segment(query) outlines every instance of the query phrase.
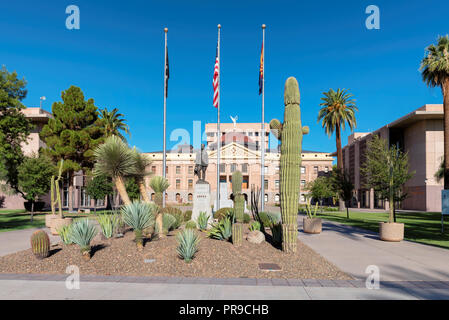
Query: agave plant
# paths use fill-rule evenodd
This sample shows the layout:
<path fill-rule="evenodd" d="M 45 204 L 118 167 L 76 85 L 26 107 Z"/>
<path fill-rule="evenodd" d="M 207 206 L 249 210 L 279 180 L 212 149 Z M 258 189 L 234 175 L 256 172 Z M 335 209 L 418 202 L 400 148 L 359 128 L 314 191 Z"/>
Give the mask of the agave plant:
<path fill-rule="evenodd" d="M 155 218 L 155 214 L 157 210 L 156 206 L 152 204 L 138 201 L 134 201 L 134 202 L 127 205 L 123 206 L 121 210 L 123 219 L 123 221 L 133 229 L 135 234 L 135 241 L 138 249 L 141 250 L 143 249 L 143 230 L 154 225 Z"/>
<path fill-rule="evenodd" d="M 71 229 L 72 225 L 71 224 L 69 225 L 64 225 L 60 227 L 57 231 L 57 232 L 64 244 L 69 245 L 73 243 L 70 238 Z"/>
<path fill-rule="evenodd" d="M 208 237 L 219 240 L 223 240 L 227 241 L 231 238 L 232 234 L 232 225 L 231 221 L 229 217 L 228 217 L 224 219 L 223 219 L 217 223 L 213 224 L 211 229 L 208 232 Z"/>
<path fill-rule="evenodd" d="M 99 222 L 101 230 L 105 238 L 111 238 L 113 235 L 118 226 L 120 217 L 117 215 L 103 214 L 97 216 L 97 221 Z"/>
<path fill-rule="evenodd" d="M 197 224 L 199 229 L 202 230 L 202 231 L 207 229 L 209 218 L 209 214 L 208 216 L 206 212 L 200 212 L 197 219 Z"/>
<path fill-rule="evenodd" d="M 80 219 L 74 222 L 71 226 L 71 230 L 69 236 L 70 241 L 80 246 L 80 248 L 82 255 L 85 260 L 90 260 L 91 242 L 98 232 L 97 228 L 92 224 L 90 222 L 88 218 L 84 219 Z"/>
<path fill-rule="evenodd" d="M 193 259 L 195 254 L 198 250 L 199 238 L 195 231 L 192 229 L 186 229 L 178 233 L 176 238 L 178 243 L 177 252 L 180 258 L 184 260 L 188 263 Z"/>
<path fill-rule="evenodd" d="M 125 187 L 124 177 L 135 174 L 136 158 L 133 152 L 126 143 L 116 136 L 111 136 L 102 144 L 94 150 L 95 163 L 94 172 L 95 175 L 104 175 L 112 178 L 120 195 L 125 205 L 131 203 Z"/>

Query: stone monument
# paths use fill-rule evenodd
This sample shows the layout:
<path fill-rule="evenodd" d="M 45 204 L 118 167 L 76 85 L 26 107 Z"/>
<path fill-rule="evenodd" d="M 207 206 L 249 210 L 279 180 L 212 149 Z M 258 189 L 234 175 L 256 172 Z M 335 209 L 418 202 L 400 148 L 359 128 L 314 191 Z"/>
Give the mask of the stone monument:
<path fill-rule="evenodd" d="M 206 176 L 206 172 L 208 164 L 208 155 L 204 144 L 201 145 L 201 150 L 197 151 L 196 156 L 194 174 L 198 176 L 198 180 L 194 187 L 194 194 L 192 216 L 192 220 L 197 221 L 200 212 L 205 212 L 209 217 L 209 223 L 210 225 L 213 221 L 211 205 L 211 199 L 210 184 L 205 180 Z"/>

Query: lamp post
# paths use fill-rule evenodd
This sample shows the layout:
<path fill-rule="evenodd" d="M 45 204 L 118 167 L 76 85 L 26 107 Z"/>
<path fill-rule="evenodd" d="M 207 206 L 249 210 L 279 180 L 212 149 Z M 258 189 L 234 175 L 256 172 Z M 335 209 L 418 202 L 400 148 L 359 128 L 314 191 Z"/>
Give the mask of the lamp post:
<path fill-rule="evenodd" d="M 46 98 L 47 97 L 44 96 L 40 97 L 40 108 L 42 108 L 42 102 L 46 100 Z"/>

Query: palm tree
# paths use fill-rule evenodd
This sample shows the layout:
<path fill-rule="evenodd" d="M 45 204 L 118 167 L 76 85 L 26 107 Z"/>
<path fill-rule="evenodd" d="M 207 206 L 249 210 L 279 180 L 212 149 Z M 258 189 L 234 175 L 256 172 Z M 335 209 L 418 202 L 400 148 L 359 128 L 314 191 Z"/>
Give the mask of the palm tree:
<path fill-rule="evenodd" d="M 104 175 L 112 178 L 120 195 L 122 200 L 126 205 L 131 203 L 127 193 L 124 181 L 124 177 L 136 174 L 135 173 L 136 161 L 133 151 L 117 136 L 114 135 L 108 138 L 107 138 L 105 142 L 94 150 L 95 165 L 94 170 L 94 175 Z"/>
<path fill-rule="evenodd" d="M 163 195 L 164 191 L 168 189 L 169 185 L 169 183 L 167 179 L 163 177 L 159 176 L 154 176 L 150 181 L 150 186 L 153 190 L 155 193 L 155 202 L 157 206 L 158 204 L 159 210 L 156 220 L 156 223 L 159 229 L 159 236 L 162 236 L 163 232 L 162 226 L 163 226 L 162 212 L 161 212 L 163 205 Z"/>
<path fill-rule="evenodd" d="M 150 202 L 150 198 L 149 198 L 145 182 L 145 177 L 150 175 L 152 173 L 147 171 L 148 166 L 150 165 L 152 161 L 145 155 L 141 153 L 135 148 L 133 149 L 135 160 L 135 170 L 134 176 L 139 186 L 139 189 L 143 200 L 148 203 Z"/>
<path fill-rule="evenodd" d="M 318 116 L 318 122 L 322 121 L 322 126 L 329 137 L 335 132 L 336 138 L 337 160 L 337 168 L 343 172 L 343 159 L 341 141 L 341 130 L 344 130 L 347 123 L 352 132 L 356 126 L 356 122 L 355 113 L 358 109 L 353 98 L 353 95 L 345 89 L 337 89 L 337 91 L 331 89 L 327 92 L 323 92 L 324 96 L 320 99 L 323 101 L 319 106 L 323 106 L 320 110 Z M 344 211 L 344 203 L 340 198 L 339 205 L 339 209 Z"/>
<path fill-rule="evenodd" d="M 124 123 L 126 120 L 122 118 L 124 115 L 118 112 L 118 108 L 114 108 L 112 111 L 108 111 L 107 108 L 100 111 L 101 118 L 100 119 L 100 124 L 104 132 L 105 137 L 109 137 L 116 134 L 120 139 L 125 140 L 124 136 L 120 133 L 122 131 L 129 135 L 127 136 L 131 136 L 130 134 L 128 125 Z"/>
<path fill-rule="evenodd" d="M 443 96 L 444 122 L 444 189 L 449 189 L 449 35 L 443 36 L 439 36 L 437 45 L 432 44 L 426 48 L 426 54 L 421 63 L 420 69 L 422 73 L 422 80 L 430 87 L 441 87 Z"/>

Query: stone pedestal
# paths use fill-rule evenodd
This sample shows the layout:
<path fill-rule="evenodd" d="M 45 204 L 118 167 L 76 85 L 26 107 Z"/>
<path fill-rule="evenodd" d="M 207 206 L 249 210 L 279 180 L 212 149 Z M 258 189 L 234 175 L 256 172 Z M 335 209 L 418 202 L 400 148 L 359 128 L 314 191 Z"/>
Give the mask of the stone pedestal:
<path fill-rule="evenodd" d="M 197 221 L 200 212 L 205 212 L 209 217 L 209 224 L 213 222 L 212 212 L 211 205 L 211 201 L 210 186 L 208 182 L 203 181 L 199 181 L 195 184 L 194 191 L 193 203 L 192 216 L 192 220 Z"/>
<path fill-rule="evenodd" d="M 233 201 L 229 199 L 228 190 L 228 186 L 226 182 L 221 182 L 220 185 L 220 208 L 231 207 L 232 209 L 233 205 Z M 214 206 L 214 211 L 217 211 L 217 202 L 215 199 Z"/>

